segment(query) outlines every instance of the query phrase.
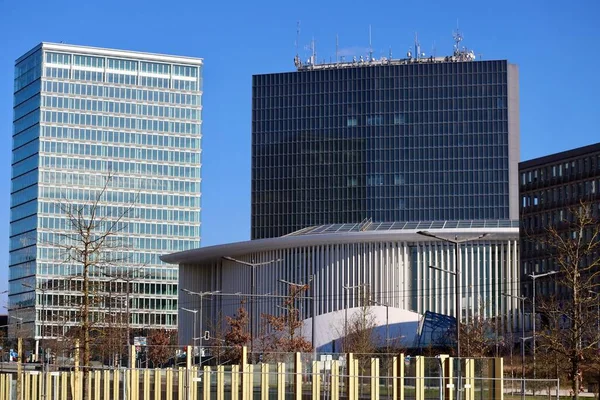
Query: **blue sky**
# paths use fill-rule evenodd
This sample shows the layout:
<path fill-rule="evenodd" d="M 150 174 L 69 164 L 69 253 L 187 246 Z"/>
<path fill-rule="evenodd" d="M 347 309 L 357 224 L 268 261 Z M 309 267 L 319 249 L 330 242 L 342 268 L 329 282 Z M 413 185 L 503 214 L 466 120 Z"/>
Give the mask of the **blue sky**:
<path fill-rule="evenodd" d="M 370 25 L 375 56 L 387 56 L 391 46 L 394 57 L 403 57 L 417 33 L 423 50 L 429 55 L 434 47 L 438 56 L 452 51 L 452 31 L 458 24 L 465 37 L 464 44 L 486 59 L 508 59 L 520 67 L 521 160 L 528 159 L 600 141 L 598 125 L 600 78 L 597 67 L 600 63 L 600 4 L 597 0 L 569 2 L 532 0 L 522 1 L 378 1 L 372 2 L 336 1 L 178 1 L 174 2 L 142 1 L 26 1 L 0 0 L 0 35 L 3 44 L 0 54 L 0 128 L 5 139 L 0 149 L 0 251 L 0 292 L 7 286 L 13 70 L 14 60 L 41 41 L 57 42 L 191 56 L 204 58 L 203 190 L 202 233 L 203 246 L 249 239 L 250 205 L 251 74 L 293 70 L 297 24 L 300 20 L 300 49 L 315 39 L 319 61 L 334 56 L 336 33 L 342 50 L 367 49 Z M 305 59 L 309 53 L 300 50 Z"/>

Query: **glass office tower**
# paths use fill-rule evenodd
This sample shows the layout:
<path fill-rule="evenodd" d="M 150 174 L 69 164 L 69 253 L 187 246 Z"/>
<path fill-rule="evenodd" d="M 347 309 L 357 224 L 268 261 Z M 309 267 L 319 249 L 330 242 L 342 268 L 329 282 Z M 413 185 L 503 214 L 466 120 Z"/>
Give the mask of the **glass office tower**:
<path fill-rule="evenodd" d="M 298 71 L 253 76 L 252 143 L 252 239 L 280 236 L 310 226 L 339 223 L 410 221 L 477 220 L 518 219 L 518 168 L 519 152 L 518 67 L 505 61 L 474 61 L 474 57 L 443 57 L 422 59 L 356 61 L 344 63 L 298 65 Z"/>
<path fill-rule="evenodd" d="M 66 236 L 73 233 L 65 212 L 65 206 L 81 206 L 99 199 L 98 215 L 109 222 L 123 216 L 116 227 L 115 238 L 120 247 L 111 249 L 121 261 L 91 269 L 90 274 L 94 296 L 92 303 L 92 318 L 96 325 L 125 324 L 132 328 L 176 328 L 178 267 L 162 263 L 159 258 L 162 254 L 200 247 L 202 59 L 57 44 L 42 43 L 17 60 L 15 68 L 10 240 L 10 323 L 18 323 L 32 337 L 59 337 L 76 325 L 81 302 L 81 265 L 69 261 L 61 247 Z M 105 185 L 106 193 L 98 197 Z"/>
<path fill-rule="evenodd" d="M 549 155 L 521 162 L 519 166 L 520 176 L 520 214 L 521 218 L 520 231 L 521 286 L 523 295 L 531 298 L 534 292 L 533 281 L 529 275 L 541 275 L 553 271 L 560 271 L 561 267 L 546 246 L 542 245 L 543 241 L 548 239 L 548 229 L 552 228 L 563 233 L 572 227 L 569 222 L 576 222 L 572 211 L 578 208 L 582 203 L 590 206 L 591 218 L 600 222 L 600 142 L 594 144 Z M 553 294 L 556 289 L 554 277 L 550 275 L 536 280 L 536 293 L 545 296 Z M 583 261 L 581 266 L 582 270 L 589 266 L 589 262 L 597 259 L 599 255 Z M 591 232 L 587 232 L 586 238 L 591 238 Z M 595 240 L 586 239 L 590 244 Z"/>

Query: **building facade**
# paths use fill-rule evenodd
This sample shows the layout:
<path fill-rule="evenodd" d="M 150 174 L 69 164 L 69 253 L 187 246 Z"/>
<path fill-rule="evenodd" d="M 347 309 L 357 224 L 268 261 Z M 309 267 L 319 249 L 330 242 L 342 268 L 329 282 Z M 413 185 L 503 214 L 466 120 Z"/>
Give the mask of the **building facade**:
<path fill-rule="evenodd" d="M 519 103 L 518 67 L 506 61 L 474 61 L 473 58 L 442 57 L 433 59 L 377 60 L 319 65 L 311 64 L 298 66 L 298 71 L 253 76 L 252 131 L 252 200 L 251 235 L 253 239 L 281 236 L 309 226 L 337 223 L 354 223 L 364 221 L 404 221 L 518 219 Z"/>
<path fill-rule="evenodd" d="M 81 302 L 82 266 L 68 258 L 65 246 L 72 244 L 73 226 L 69 222 L 69 212 L 79 209 L 84 210 L 82 216 L 89 219 L 90 204 L 97 202 L 98 234 L 112 225 L 114 230 L 113 243 L 119 242 L 119 248 L 110 248 L 112 261 L 92 267 L 89 272 L 95 298 L 90 314 L 97 325 L 117 323 L 133 328 L 154 327 L 173 329 L 177 326 L 178 269 L 159 260 L 161 254 L 195 248 L 200 245 L 200 201 L 202 85 L 202 59 L 59 44 L 42 43 L 18 59 L 15 66 L 10 241 L 10 312 L 34 338 L 62 336 L 77 320 Z"/>
<path fill-rule="evenodd" d="M 179 344 L 191 344 L 193 333 L 214 328 L 224 316 L 234 316 L 242 299 L 246 299 L 245 306 L 251 316 L 254 337 L 258 339 L 264 326 L 261 314 L 281 314 L 279 307 L 290 283 L 309 283 L 310 289 L 307 296 L 317 299 L 314 309 L 320 328 L 340 329 L 321 317 L 343 310 L 361 307 L 367 300 L 369 304 L 389 306 L 390 316 L 406 311 L 421 314 L 430 311 L 456 317 L 454 276 L 429 267 L 433 266 L 454 272 L 457 258 L 462 270 L 460 276 L 462 321 L 466 322 L 475 315 L 494 317 L 506 327 L 516 324 L 518 300 L 501 296 L 505 293 L 519 296 L 518 221 L 441 221 L 439 222 L 351 224 L 326 225 L 302 230 L 286 236 L 206 247 L 163 256 L 163 260 L 180 265 L 180 305 L 192 310 L 201 310 L 194 320 L 192 313 L 180 311 Z M 447 238 L 469 240 L 459 246 L 456 255 L 454 245 L 422 235 L 422 230 Z M 313 303 L 308 299 L 301 305 L 303 320 L 313 316 Z M 221 291 L 213 296 L 205 295 L 202 304 L 198 295 L 188 294 L 186 290 L 198 293 Z M 368 298 L 362 294 L 360 287 L 367 287 Z M 386 320 L 378 319 L 380 325 Z"/>
<path fill-rule="evenodd" d="M 519 163 L 520 183 L 521 244 L 522 284 L 523 295 L 529 297 L 533 296 L 533 283 L 529 276 L 560 270 L 554 259 L 536 238 L 545 235 L 547 227 L 556 227 L 572 217 L 570 209 L 579 206 L 581 202 L 590 203 L 594 218 L 600 219 L 600 143 L 590 145 L 526 161 Z M 552 294 L 555 288 L 553 276 L 541 278 L 536 283 L 536 292 L 545 295 Z"/>

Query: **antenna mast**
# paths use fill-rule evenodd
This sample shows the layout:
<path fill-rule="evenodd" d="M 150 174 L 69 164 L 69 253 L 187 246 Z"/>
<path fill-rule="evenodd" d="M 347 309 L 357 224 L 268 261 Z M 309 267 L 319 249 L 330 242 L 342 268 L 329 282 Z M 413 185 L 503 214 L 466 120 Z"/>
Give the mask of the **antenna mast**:
<path fill-rule="evenodd" d="M 418 34 L 419 33 L 415 32 L 415 45 L 414 43 L 415 51 L 415 57 L 417 60 L 421 58 L 421 51 L 420 44 L 418 40 Z"/>
<path fill-rule="evenodd" d="M 294 64 L 297 68 L 301 66 L 303 64 L 302 63 L 299 56 L 299 48 L 300 28 L 300 21 L 297 21 L 296 38 L 295 44 L 296 54 L 294 58 Z"/>
<path fill-rule="evenodd" d="M 297 21 L 296 38 L 295 44 L 296 52 L 297 57 L 298 55 L 299 42 L 300 34 L 300 21 Z"/>
<path fill-rule="evenodd" d="M 369 25 L 369 61 L 370 63 L 373 59 L 372 39 L 371 29 L 371 25 Z"/>
<path fill-rule="evenodd" d="M 337 64 L 339 60 L 338 56 L 339 52 L 339 37 L 337 33 L 336 36 L 336 46 L 335 61 Z"/>

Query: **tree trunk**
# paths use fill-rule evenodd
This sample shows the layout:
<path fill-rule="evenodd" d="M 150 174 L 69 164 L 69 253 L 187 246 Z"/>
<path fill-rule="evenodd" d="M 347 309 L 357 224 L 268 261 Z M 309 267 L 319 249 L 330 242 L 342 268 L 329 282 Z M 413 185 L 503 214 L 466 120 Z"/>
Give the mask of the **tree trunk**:
<path fill-rule="evenodd" d="M 84 255 L 83 274 L 83 312 L 82 312 L 84 344 L 83 365 L 83 381 L 82 400 L 88 400 L 88 392 L 89 368 L 91 355 L 90 350 L 90 332 L 89 309 L 89 269 L 87 252 L 87 248 Z"/>

